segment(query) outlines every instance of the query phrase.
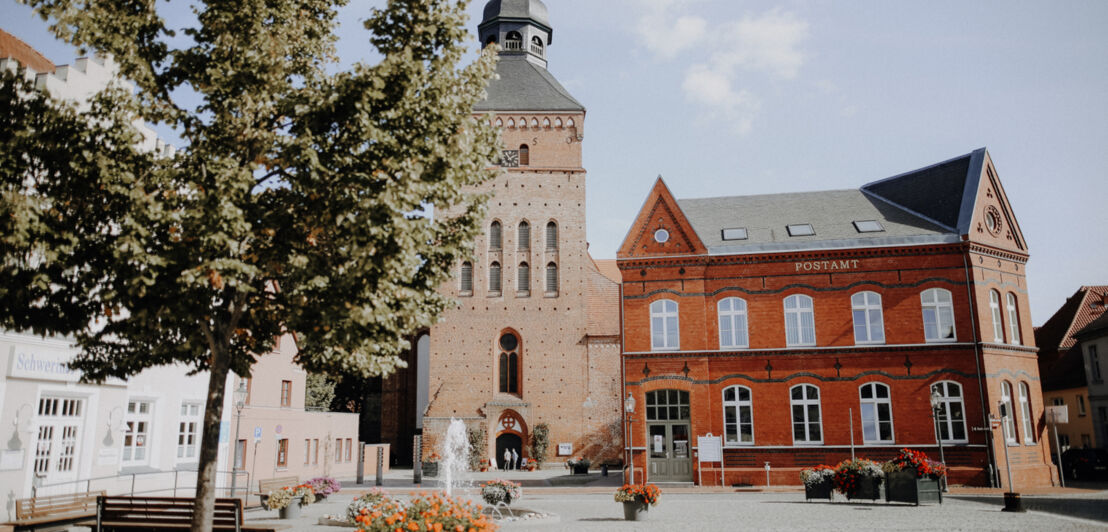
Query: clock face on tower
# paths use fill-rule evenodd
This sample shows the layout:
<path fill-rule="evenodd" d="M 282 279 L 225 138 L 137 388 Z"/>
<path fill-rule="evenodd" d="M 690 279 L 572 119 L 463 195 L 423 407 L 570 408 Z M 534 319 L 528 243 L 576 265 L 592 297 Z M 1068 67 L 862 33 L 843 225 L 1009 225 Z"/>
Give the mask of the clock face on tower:
<path fill-rule="evenodd" d="M 510 167 L 514 168 L 519 166 L 519 150 L 503 150 L 501 159 L 500 166 L 505 167 Z"/>

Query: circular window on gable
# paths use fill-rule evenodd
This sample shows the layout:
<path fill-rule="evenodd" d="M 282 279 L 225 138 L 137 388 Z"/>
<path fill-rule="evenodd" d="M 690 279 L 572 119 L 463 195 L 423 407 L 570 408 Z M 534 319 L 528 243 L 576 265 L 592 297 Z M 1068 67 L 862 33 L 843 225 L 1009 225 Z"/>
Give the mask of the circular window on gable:
<path fill-rule="evenodd" d="M 668 241 L 670 237 L 669 232 L 665 229 L 659 229 L 655 231 L 654 236 L 655 241 L 659 243 L 664 243 Z"/>
<path fill-rule="evenodd" d="M 515 350 L 518 346 L 518 339 L 512 334 L 504 334 L 500 339 L 500 344 L 501 348 L 505 351 L 511 351 Z"/>
<path fill-rule="evenodd" d="M 984 214 L 985 224 L 988 232 L 994 235 L 999 234 L 1002 227 L 1002 223 L 999 210 L 995 207 L 990 205 L 986 209 Z"/>

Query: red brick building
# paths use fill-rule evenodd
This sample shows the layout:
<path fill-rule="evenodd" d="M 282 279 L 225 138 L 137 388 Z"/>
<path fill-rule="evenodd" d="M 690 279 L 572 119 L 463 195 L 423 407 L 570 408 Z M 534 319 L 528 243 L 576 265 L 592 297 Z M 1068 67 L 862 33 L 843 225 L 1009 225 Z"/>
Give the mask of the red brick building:
<path fill-rule="evenodd" d="M 724 484 L 765 484 L 767 462 L 773 484 L 797 484 L 800 468 L 858 456 L 885 461 L 905 446 L 923 451 L 938 460 L 937 428 L 953 484 L 990 485 L 990 472 L 1007 487 L 1003 445 L 1007 445 L 1015 487 L 1051 484 L 1053 475 L 1043 438 L 1042 400 L 1025 275 L 1028 249 L 987 151 L 982 149 L 951 160 L 852 189 L 776 195 L 675 200 L 659 178 L 616 256 L 622 279 L 624 397 L 629 394 L 637 405 L 628 425 L 636 480 L 720 482 L 721 465 Z M 697 436 L 722 436 L 722 463 L 699 463 Z M 1006 428 L 990 428 L 989 415 L 998 415 L 1001 400 L 1014 414 Z M 938 424 L 930 403 L 936 394 Z"/>

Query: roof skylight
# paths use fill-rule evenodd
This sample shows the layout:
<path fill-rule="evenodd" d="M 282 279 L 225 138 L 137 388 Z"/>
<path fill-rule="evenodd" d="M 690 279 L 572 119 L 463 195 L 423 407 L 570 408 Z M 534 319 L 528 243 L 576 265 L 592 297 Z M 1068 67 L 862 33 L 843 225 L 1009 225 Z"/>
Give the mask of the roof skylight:
<path fill-rule="evenodd" d="M 816 234 L 811 224 L 789 224 L 787 228 L 789 236 L 793 237 L 800 236 L 811 236 Z"/>
<path fill-rule="evenodd" d="M 748 239 L 748 233 L 746 227 L 742 227 L 738 228 L 724 228 L 722 231 L 722 238 L 724 241 L 735 240 L 744 240 Z"/>
<path fill-rule="evenodd" d="M 884 228 L 879 221 L 873 220 L 857 220 L 853 222 L 856 229 L 859 233 L 876 232 L 882 232 L 886 230 Z"/>

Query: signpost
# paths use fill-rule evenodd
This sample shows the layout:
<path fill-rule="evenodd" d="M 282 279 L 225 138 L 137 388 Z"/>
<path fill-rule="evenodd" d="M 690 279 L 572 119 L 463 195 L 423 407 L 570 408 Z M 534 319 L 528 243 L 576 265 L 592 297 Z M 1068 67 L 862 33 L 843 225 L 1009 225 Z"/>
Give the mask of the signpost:
<path fill-rule="evenodd" d="M 1063 464 L 1061 455 L 1062 453 L 1057 432 L 1057 423 L 1068 424 L 1068 408 L 1064 405 L 1047 406 L 1045 410 L 1047 421 L 1053 426 L 1054 438 L 1054 445 L 1057 457 L 1059 480 L 1061 487 L 1065 487 L 1064 480 Z"/>
<path fill-rule="evenodd" d="M 721 437 L 712 435 L 712 432 L 706 435 L 697 437 L 698 457 L 698 484 L 703 485 L 702 478 L 703 464 L 708 463 L 719 462 L 720 466 L 720 485 L 724 485 L 724 479 L 722 451 L 722 441 Z"/>

